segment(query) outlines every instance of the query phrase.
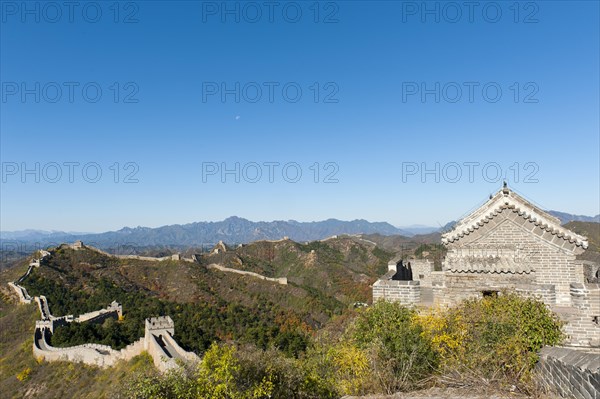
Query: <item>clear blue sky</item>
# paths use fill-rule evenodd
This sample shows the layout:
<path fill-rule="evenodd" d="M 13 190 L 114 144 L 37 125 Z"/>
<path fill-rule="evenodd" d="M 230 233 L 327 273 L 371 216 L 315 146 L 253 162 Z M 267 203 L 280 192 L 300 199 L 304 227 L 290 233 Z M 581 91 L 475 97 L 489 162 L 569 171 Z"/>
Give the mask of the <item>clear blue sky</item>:
<path fill-rule="evenodd" d="M 599 3 L 595 1 L 481 2 L 473 10 L 458 2 L 405 2 L 264 2 L 215 2 L 81 2 L 73 10 L 57 2 L 1 2 L 1 41 L 1 230 L 33 228 L 78 231 L 102 231 L 128 227 L 221 220 L 233 214 L 253 220 L 293 219 L 307 221 L 330 218 L 384 221 L 401 226 L 414 224 L 437 225 L 459 217 L 500 187 L 505 176 L 512 187 L 546 208 L 593 216 L 600 212 L 599 73 Z M 221 176 L 222 165 L 235 172 Z M 236 180 L 235 164 L 239 162 L 239 184 Z M 298 167 L 303 176 L 294 184 Z M 422 176 L 423 167 L 434 171 Z M 503 176 L 496 178 L 498 166 Z"/>

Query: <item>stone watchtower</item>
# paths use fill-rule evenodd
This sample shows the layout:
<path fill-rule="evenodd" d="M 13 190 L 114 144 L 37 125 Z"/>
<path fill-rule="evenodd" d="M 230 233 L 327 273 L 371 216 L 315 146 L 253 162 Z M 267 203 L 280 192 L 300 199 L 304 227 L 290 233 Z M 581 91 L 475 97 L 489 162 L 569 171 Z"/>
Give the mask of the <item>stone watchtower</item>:
<path fill-rule="evenodd" d="M 162 335 L 168 333 L 172 336 L 174 333 L 174 323 L 170 316 L 159 316 L 161 317 L 147 318 L 145 321 L 145 331 L 147 336 L 150 333 L 157 335 Z"/>
<path fill-rule="evenodd" d="M 145 321 L 145 326 L 144 349 L 149 350 L 149 344 L 155 341 L 155 337 L 166 336 L 166 335 L 173 336 L 174 334 L 174 323 L 170 316 L 159 316 L 161 317 L 147 318 Z"/>
<path fill-rule="evenodd" d="M 443 266 L 445 287 L 444 300 L 453 302 L 467 297 L 496 292 L 505 289 L 538 295 L 549 305 L 571 305 L 570 283 L 583 283 L 583 266 L 576 256 L 584 252 L 588 245 L 587 239 L 561 226 L 560 220 L 535 206 L 511 190 L 506 185 L 478 209 L 458 222 L 451 231 L 442 235 L 442 242 L 448 250 Z"/>
<path fill-rule="evenodd" d="M 600 345 L 600 284 L 596 282 L 598 265 L 578 258 L 588 246 L 587 238 L 577 234 L 561 225 L 560 220 L 536 206 L 511 190 L 506 185 L 480 207 L 456 223 L 452 230 L 442 235 L 442 244 L 448 249 L 440 272 L 434 272 L 428 263 L 398 276 L 397 260 L 392 261 L 386 274 L 373 284 L 373 300 L 383 299 L 400 302 L 407 305 L 424 304 L 425 284 L 431 284 L 433 304 L 453 305 L 465 299 L 496 295 L 504 290 L 538 298 L 558 312 L 566 323 L 565 329 L 571 345 L 588 346 Z"/>

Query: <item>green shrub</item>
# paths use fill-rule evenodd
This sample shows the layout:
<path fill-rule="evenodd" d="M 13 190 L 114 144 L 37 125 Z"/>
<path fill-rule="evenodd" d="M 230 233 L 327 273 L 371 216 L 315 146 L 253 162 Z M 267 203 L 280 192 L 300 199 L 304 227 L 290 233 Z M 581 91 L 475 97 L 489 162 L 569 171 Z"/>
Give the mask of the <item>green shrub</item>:
<path fill-rule="evenodd" d="M 251 345 L 240 348 L 230 345 L 219 345 L 215 343 L 209 347 L 197 368 L 190 370 L 181 369 L 162 375 L 155 371 L 143 370 L 128 381 L 123 390 L 124 394 L 113 399 L 129 398 L 140 399 L 258 399 L 262 398 L 285 399 L 315 399 L 340 397 L 335 387 L 330 362 L 322 351 L 300 359 L 288 357 L 276 349 L 263 350 Z"/>
<path fill-rule="evenodd" d="M 436 355 L 429 340 L 424 337 L 421 325 L 415 322 L 416 318 L 416 310 L 405 307 L 396 302 L 379 301 L 372 306 L 359 313 L 358 318 L 350 329 L 350 339 L 361 349 L 366 351 L 370 354 L 371 368 L 377 383 L 376 389 L 388 393 L 411 390 L 418 386 L 420 381 L 430 376 L 435 369 L 437 362 Z"/>
<path fill-rule="evenodd" d="M 443 372 L 454 375 L 458 379 L 474 378 L 504 385 L 524 384 L 530 380 L 532 370 L 538 359 L 538 351 L 545 345 L 557 345 L 564 339 L 561 329 L 562 324 L 556 315 L 550 311 L 545 304 L 535 299 L 525 298 L 515 294 L 504 293 L 498 296 L 467 300 L 455 307 L 444 311 L 439 310 L 435 312 L 421 316 L 419 320 L 424 329 L 424 336 L 431 340 L 444 366 Z"/>
<path fill-rule="evenodd" d="M 273 385 L 268 375 L 257 381 L 251 381 L 249 385 L 245 386 L 238 379 L 240 372 L 241 365 L 238 359 L 235 355 L 237 350 L 232 346 L 213 344 L 205 354 L 200 364 L 198 372 L 197 389 L 198 397 L 209 399 L 238 399 L 253 398 L 257 399 L 270 397 L 273 389 Z"/>
<path fill-rule="evenodd" d="M 160 374 L 156 371 L 141 373 L 137 374 L 127 385 L 123 392 L 113 397 L 115 399 L 127 398 L 130 399 L 181 399 L 196 398 L 196 386 L 193 380 L 188 377 L 181 369 L 175 371 L 171 371 L 164 375 Z"/>

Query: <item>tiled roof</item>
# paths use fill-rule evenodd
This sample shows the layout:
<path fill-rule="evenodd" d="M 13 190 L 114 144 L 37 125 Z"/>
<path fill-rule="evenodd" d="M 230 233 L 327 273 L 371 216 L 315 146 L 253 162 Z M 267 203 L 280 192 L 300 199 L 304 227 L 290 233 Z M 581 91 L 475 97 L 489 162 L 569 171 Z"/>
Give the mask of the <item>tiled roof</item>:
<path fill-rule="evenodd" d="M 527 274 L 532 272 L 533 270 L 530 262 L 518 262 L 514 259 L 510 257 L 500 256 L 485 256 L 481 257 L 476 257 L 446 258 L 446 269 L 455 272 L 467 272 L 490 273 L 496 273 Z"/>
<path fill-rule="evenodd" d="M 460 221 L 454 226 L 453 230 L 442 235 L 442 242 L 446 244 L 454 242 L 484 226 L 493 221 L 495 217 L 504 212 L 512 212 L 529 222 L 538 227 L 537 234 L 551 240 L 556 237 L 575 245 L 584 249 L 588 248 L 588 243 L 587 238 L 579 235 L 565 228 L 560 225 L 560 220 L 535 206 L 514 192 L 505 187 L 495 195 L 482 206 Z M 545 233 L 549 233 L 553 237 L 549 237 Z"/>

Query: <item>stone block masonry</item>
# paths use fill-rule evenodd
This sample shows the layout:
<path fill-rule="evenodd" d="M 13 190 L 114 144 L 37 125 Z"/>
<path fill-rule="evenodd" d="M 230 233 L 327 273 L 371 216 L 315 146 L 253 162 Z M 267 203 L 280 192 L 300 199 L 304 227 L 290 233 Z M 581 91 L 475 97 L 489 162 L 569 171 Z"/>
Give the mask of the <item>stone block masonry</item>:
<path fill-rule="evenodd" d="M 115 258 L 120 259 L 132 259 L 137 260 L 157 262 L 168 261 L 179 261 L 194 262 L 194 259 L 184 258 L 179 254 L 175 254 L 162 257 L 154 257 L 138 255 L 129 255 L 111 254 L 98 248 L 84 244 L 80 241 L 77 241 L 73 244 L 61 244 L 58 248 L 66 248 L 74 250 L 80 250 L 84 249 L 91 250 L 106 256 Z M 45 253 L 49 254 L 46 250 Z"/>
<path fill-rule="evenodd" d="M 29 266 L 27 272 L 23 275 L 15 282 L 9 282 L 8 284 L 16 293 L 19 299 L 20 303 L 28 304 L 32 302 L 33 298 L 29 296 L 27 290 L 23 287 L 18 284 L 28 277 L 32 273 L 33 268 L 40 267 L 42 261 L 47 257 L 51 255 L 50 252 L 43 250 L 39 250 L 40 258 L 35 258 L 30 261 Z"/>
<path fill-rule="evenodd" d="M 399 280 L 386 280 L 380 279 L 373 284 L 373 302 L 382 299 L 399 302 L 404 305 L 417 305 L 420 301 L 421 287 L 419 281 Z"/>
<path fill-rule="evenodd" d="M 577 350 L 569 348 L 553 347 L 546 347 L 541 350 L 540 359 L 536 367 L 536 374 L 542 386 L 547 390 L 556 393 L 565 398 L 584 399 L 600 399 L 600 350 Z"/>
<path fill-rule="evenodd" d="M 108 346 L 97 344 L 84 344 L 76 346 L 64 348 L 53 347 L 48 344 L 46 329 L 40 328 L 42 323 L 37 322 L 34 336 L 33 351 L 34 356 L 38 359 L 43 359 L 46 361 L 67 361 L 86 364 L 101 367 L 109 367 L 114 365 L 117 361 L 122 360 L 126 361 L 137 355 L 141 354 L 144 349 L 144 339 L 142 338 L 119 351 L 115 350 Z"/>
<path fill-rule="evenodd" d="M 413 279 L 420 281 L 422 287 L 432 287 L 432 274 L 434 271 L 434 263 L 426 259 L 410 259 L 409 261 L 411 265 Z"/>
<path fill-rule="evenodd" d="M 568 316 L 568 322 L 565 327 L 565 332 L 569 335 L 571 344 L 581 346 L 600 346 L 600 284 L 596 283 L 572 283 L 570 286 L 572 301 L 575 312 L 571 312 Z"/>

